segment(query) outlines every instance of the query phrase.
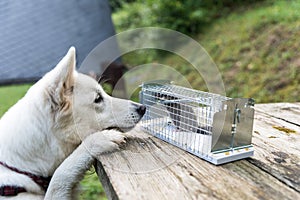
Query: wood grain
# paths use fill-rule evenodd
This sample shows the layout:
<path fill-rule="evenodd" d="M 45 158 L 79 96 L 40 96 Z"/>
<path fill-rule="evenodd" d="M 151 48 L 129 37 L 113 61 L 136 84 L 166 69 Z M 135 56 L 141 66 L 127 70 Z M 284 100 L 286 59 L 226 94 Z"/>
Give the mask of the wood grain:
<path fill-rule="evenodd" d="M 253 137 L 253 144 L 255 147 L 255 154 L 253 158 L 246 159 L 226 164 L 219 166 L 215 166 L 203 160 L 180 149 L 142 132 L 137 128 L 130 132 L 131 136 L 121 151 L 110 154 L 102 155 L 97 163 L 97 169 L 98 173 L 109 199 L 300 199 L 299 185 L 300 169 L 300 128 L 297 124 L 300 120 L 297 109 L 300 108 L 300 104 L 285 104 L 282 111 L 284 114 L 279 115 L 281 111 L 279 111 L 281 105 L 275 104 L 267 104 L 267 106 L 263 105 L 256 106 L 256 110 Z M 290 133 L 284 132 L 287 130 L 293 130 L 296 132 Z M 276 108 L 272 113 L 272 105 Z M 281 127 L 286 129 L 277 129 Z"/>
<path fill-rule="evenodd" d="M 278 179 L 296 190 L 296 191 L 300 192 L 300 123 L 300 104 L 280 103 L 278 104 L 265 104 L 257 105 L 254 124 L 253 143 L 255 150 L 255 154 L 253 158 L 248 160 L 252 163 L 271 174 Z"/>

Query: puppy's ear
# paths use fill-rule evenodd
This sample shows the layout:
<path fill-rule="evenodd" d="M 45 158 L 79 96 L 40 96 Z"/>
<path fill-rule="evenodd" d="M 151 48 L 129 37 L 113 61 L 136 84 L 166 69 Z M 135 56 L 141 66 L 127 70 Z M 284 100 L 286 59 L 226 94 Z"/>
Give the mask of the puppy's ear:
<path fill-rule="evenodd" d="M 50 95 L 51 105 L 52 109 L 57 110 L 64 110 L 68 109 L 71 105 L 72 101 L 71 96 L 73 92 L 74 85 L 76 73 L 75 69 L 76 65 L 76 55 L 75 48 L 71 47 L 66 55 L 48 75 L 49 80 L 50 84 L 48 88 L 48 94 Z"/>

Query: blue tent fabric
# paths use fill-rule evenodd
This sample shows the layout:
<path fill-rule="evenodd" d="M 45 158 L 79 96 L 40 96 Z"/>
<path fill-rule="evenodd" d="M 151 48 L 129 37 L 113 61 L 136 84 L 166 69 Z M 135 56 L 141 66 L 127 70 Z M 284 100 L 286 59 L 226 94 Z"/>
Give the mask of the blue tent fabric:
<path fill-rule="evenodd" d="M 37 80 L 54 67 L 64 55 L 70 46 L 75 46 L 77 50 L 77 65 L 79 66 L 90 51 L 102 41 L 115 34 L 111 18 L 111 11 L 107 0 L 32 0 L 13 1 L 9 0 L 0 0 L 0 84 L 4 84 L 31 81 Z"/>

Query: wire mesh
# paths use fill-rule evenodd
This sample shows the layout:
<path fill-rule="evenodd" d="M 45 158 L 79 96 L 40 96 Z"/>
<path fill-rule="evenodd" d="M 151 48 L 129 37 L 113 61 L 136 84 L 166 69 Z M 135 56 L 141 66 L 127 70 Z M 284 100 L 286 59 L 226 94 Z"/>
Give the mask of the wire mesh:
<path fill-rule="evenodd" d="M 142 127 L 148 132 L 166 141 L 190 152 L 200 155 L 205 155 L 211 152 L 212 131 L 213 119 L 214 114 L 222 109 L 222 102 L 230 98 L 219 95 L 195 90 L 179 86 L 168 84 L 144 84 L 142 87 L 141 96 L 142 102 L 147 108 L 147 110 L 142 121 Z"/>

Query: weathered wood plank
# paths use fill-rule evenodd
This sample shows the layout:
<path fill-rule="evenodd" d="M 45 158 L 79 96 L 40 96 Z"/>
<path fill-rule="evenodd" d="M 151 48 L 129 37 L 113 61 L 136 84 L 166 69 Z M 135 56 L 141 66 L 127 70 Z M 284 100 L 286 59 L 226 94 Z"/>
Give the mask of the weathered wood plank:
<path fill-rule="evenodd" d="M 119 199 L 208 199 L 268 199 L 275 194 L 277 199 L 294 199 L 299 197 L 299 193 L 295 192 L 277 179 L 246 161 L 239 161 L 221 166 L 215 166 L 192 155 L 155 138 L 150 137 L 146 135 L 141 138 L 144 133 L 140 133 L 139 139 L 130 139 L 125 149 L 112 155 L 103 155 L 100 159 L 106 174 L 113 188 L 113 192 L 117 195 Z"/>
<path fill-rule="evenodd" d="M 215 166 L 180 149 L 142 132 L 138 129 L 131 131 L 133 137 L 128 140 L 122 151 L 111 154 L 103 155 L 99 158 L 98 167 L 98 172 L 109 197 L 123 199 L 271 199 L 300 199 L 299 185 L 300 169 L 300 127 L 295 123 L 300 121 L 299 117 L 293 109 L 285 109 L 272 112 L 271 106 L 257 105 L 256 109 L 253 138 L 253 144 L 255 147 L 255 154 L 253 158 L 238 161 L 220 166 Z M 292 104 L 287 107 L 292 108 L 299 107 L 299 104 Z M 278 117 L 279 112 L 284 112 L 284 118 Z M 294 121 L 288 121 L 285 117 L 291 117 Z"/>
<path fill-rule="evenodd" d="M 254 125 L 253 141 L 252 141 L 255 148 L 255 153 L 253 158 L 248 160 L 252 163 L 261 168 L 291 187 L 300 192 L 300 126 L 290 123 L 289 120 L 293 120 L 295 122 L 300 122 L 300 115 L 297 115 L 297 110 L 300 106 L 295 104 L 264 104 L 262 105 L 257 105 L 256 109 Z M 271 105 L 275 105 L 273 110 Z M 290 108 L 296 108 L 295 111 Z M 282 105 L 282 109 L 278 108 Z M 275 117 L 269 117 L 271 116 L 277 116 Z M 281 117 L 285 117 L 282 120 Z"/>
<path fill-rule="evenodd" d="M 285 120 L 294 124 L 300 125 L 300 119 L 299 121 L 300 111 L 300 103 L 276 103 L 272 104 L 268 103 L 270 104 L 259 104 L 255 105 L 255 110 L 259 112 L 264 113 L 268 115 L 272 116 L 276 118 Z"/>

